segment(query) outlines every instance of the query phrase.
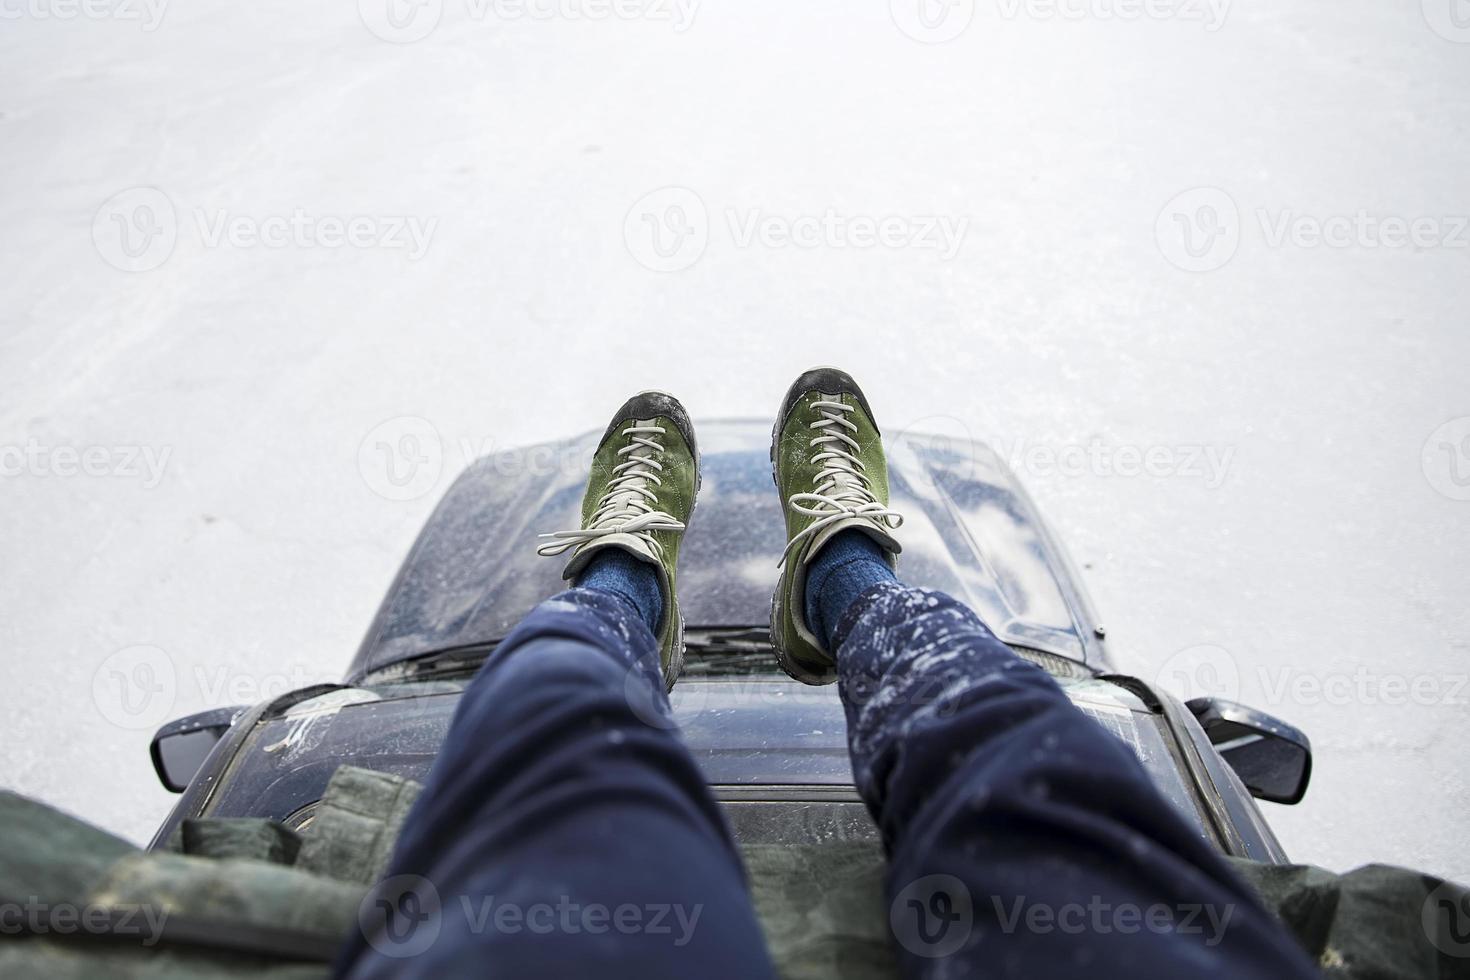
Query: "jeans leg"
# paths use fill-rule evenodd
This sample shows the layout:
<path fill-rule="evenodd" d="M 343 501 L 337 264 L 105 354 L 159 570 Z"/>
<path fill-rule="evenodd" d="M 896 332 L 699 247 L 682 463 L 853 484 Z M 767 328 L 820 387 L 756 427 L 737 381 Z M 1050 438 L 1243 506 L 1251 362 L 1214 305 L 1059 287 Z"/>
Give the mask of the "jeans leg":
<path fill-rule="evenodd" d="M 1131 750 L 1076 708 L 1046 671 L 1016 656 L 966 607 L 946 595 L 880 583 L 855 602 L 837 630 L 837 661 L 857 787 L 880 826 L 890 858 L 886 894 L 899 957 L 909 976 L 1150 977 L 1286 978 L 1316 976 L 1312 964 L 1219 855 L 1158 791 Z"/>
<path fill-rule="evenodd" d="M 465 692 L 422 796 L 407 820 L 384 885 L 400 917 L 398 930 L 354 937 L 338 964 L 338 973 L 357 977 L 446 976 L 769 977 L 774 973 L 745 885 L 743 868 L 722 813 L 672 723 L 653 635 L 628 603 L 607 593 L 576 588 L 543 603 L 497 648 Z"/>

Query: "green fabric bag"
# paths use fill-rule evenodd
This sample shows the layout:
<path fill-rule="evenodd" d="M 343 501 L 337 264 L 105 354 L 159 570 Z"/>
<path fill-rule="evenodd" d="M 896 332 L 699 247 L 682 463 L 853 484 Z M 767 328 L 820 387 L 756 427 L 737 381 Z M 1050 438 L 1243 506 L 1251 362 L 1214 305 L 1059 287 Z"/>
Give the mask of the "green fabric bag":
<path fill-rule="evenodd" d="M 421 788 L 410 780 L 346 766 L 336 772 L 316 812 L 299 834 L 264 819 L 187 820 L 166 851 L 150 853 L 40 803 L 0 791 L 0 914 L 0 976 L 45 976 L 50 980 L 109 976 L 109 980 L 262 977 L 272 980 L 313 980 L 327 976 L 334 948 L 353 930 L 368 887 L 383 875 L 404 819 Z M 1470 980 L 1470 893 L 1426 874 L 1377 865 L 1340 875 L 1309 866 L 1278 866 L 1231 861 L 1333 980 Z M 779 973 L 788 980 L 884 980 L 898 976 L 883 895 L 884 862 L 880 847 L 872 841 L 835 841 L 799 846 L 753 845 L 743 848 L 754 904 Z M 30 919 L 16 936 L 16 914 Z"/>
<path fill-rule="evenodd" d="M 305 835 L 299 835 L 272 821 L 255 819 L 186 820 L 165 851 L 150 853 L 43 804 L 0 791 L 0 900 L 4 930 L 16 938 L 0 944 L 0 976 L 45 976 L 54 980 L 108 976 L 113 980 L 258 977 L 287 980 L 327 977 L 334 950 L 356 925 L 359 908 L 369 886 L 383 874 L 402 823 L 420 787 L 409 780 L 345 766 L 334 775 Z"/>

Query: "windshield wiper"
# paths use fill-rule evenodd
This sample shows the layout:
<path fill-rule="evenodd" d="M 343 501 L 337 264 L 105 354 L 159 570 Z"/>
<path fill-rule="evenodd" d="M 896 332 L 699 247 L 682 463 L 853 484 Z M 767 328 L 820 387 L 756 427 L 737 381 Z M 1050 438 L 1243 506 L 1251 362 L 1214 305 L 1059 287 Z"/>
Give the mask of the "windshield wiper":
<path fill-rule="evenodd" d="M 686 674 L 704 675 L 766 673 L 778 670 L 766 626 L 686 628 Z M 432 677 L 474 673 L 499 641 L 439 651 L 388 666 L 370 675 L 367 683 L 415 682 Z"/>
<path fill-rule="evenodd" d="M 685 633 L 686 646 L 690 649 L 713 652 L 729 651 L 740 652 L 758 646 L 769 651 L 771 647 L 769 629 L 763 625 L 750 627 L 687 627 Z"/>
<path fill-rule="evenodd" d="M 754 627 L 686 628 L 686 656 L 684 675 L 713 676 L 717 675 L 770 673 L 778 670 L 767 626 Z"/>

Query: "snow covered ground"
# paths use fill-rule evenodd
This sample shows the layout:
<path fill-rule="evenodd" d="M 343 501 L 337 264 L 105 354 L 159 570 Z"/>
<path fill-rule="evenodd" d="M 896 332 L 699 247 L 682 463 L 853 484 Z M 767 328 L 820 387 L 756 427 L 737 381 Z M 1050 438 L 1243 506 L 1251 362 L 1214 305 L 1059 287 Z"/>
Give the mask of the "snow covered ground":
<path fill-rule="evenodd" d="M 171 805 L 146 759 L 150 728 L 163 719 L 338 677 L 421 522 L 467 457 L 594 428 L 630 389 L 668 386 L 700 417 L 768 415 L 800 368 L 838 362 L 863 380 L 884 424 L 988 438 L 1011 458 L 1083 567 L 1123 665 L 1178 689 L 1224 689 L 1303 727 L 1316 743 L 1316 782 L 1301 807 L 1267 807 L 1292 855 L 1340 869 L 1374 859 L 1463 874 L 1470 704 L 1470 387 L 1470 15 L 1460 0 L 961 0 L 617 0 L 336 0 L 330 1 L 0 0 L 0 650 L 1 784 L 44 798 L 142 842 Z"/>

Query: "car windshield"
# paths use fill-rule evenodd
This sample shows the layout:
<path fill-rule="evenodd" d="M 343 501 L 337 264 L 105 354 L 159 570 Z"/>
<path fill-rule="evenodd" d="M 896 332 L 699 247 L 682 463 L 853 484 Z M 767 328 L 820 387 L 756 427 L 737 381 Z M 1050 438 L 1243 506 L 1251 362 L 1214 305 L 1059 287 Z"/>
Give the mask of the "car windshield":
<path fill-rule="evenodd" d="M 835 685 L 812 688 L 773 671 L 772 655 L 755 631 L 713 639 L 696 630 L 686 673 L 669 697 L 684 739 L 744 841 L 768 842 L 876 834 L 855 792 L 847 750 L 845 716 Z M 463 651 L 458 672 L 334 690 L 258 720 L 246 738 L 206 810 L 210 817 L 268 817 L 299 827 L 308 822 L 334 770 L 345 763 L 424 781 L 443 741 L 472 664 L 486 653 Z M 1182 773 L 1166 727 L 1137 697 L 1122 687 L 1087 675 L 1057 677 L 1075 704 L 1132 749 L 1170 802 L 1212 841 L 1191 780 Z M 801 819 L 789 819 L 795 807 Z"/>

